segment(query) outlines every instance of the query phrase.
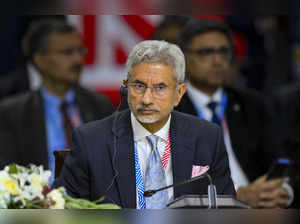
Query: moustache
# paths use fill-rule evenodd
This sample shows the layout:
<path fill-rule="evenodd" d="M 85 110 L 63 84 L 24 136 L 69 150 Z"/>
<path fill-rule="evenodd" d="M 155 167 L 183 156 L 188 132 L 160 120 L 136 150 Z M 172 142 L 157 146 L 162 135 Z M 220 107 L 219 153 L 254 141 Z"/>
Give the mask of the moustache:
<path fill-rule="evenodd" d="M 136 106 L 136 110 L 150 110 L 158 112 L 160 112 L 160 108 L 156 106 L 152 105 L 149 105 L 139 104 Z"/>
<path fill-rule="evenodd" d="M 214 73 L 218 74 L 219 73 L 224 73 L 228 72 L 224 69 L 220 69 L 222 68 L 218 69 L 212 69 L 211 72 Z"/>

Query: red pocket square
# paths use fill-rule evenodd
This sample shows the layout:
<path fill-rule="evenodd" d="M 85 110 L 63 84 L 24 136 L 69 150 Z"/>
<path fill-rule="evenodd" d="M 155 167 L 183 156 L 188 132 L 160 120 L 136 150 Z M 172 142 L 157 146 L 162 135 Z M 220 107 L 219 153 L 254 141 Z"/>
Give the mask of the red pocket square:
<path fill-rule="evenodd" d="M 192 178 L 198 176 L 199 176 L 205 173 L 209 170 L 209 166 L 208 165 L 204 166 L 201 166 L 193 165 L 192 170 Z"/>

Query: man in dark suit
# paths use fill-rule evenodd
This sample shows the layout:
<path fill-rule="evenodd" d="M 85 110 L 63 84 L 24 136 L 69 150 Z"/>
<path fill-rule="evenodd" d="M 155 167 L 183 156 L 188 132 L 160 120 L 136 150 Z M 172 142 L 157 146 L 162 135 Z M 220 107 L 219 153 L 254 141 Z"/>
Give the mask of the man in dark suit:
<path fill-rule="evenodd" d="M 113 202 L 125 208 L 163 208 L 173 198 L 188 194 L 207 194 L 207 181 L 200 181 L 162 191 L 148 198 L 144 197 L 143 193 L 147 190 L 160 188 L 173 183 L 178 183 L 205 172 L 210 174 L 216 186 L 218 194 L 227 194 L 236 195 L 230 176 L 227 157 L 220 127 L 195 117 L 177 112 L 171 112 L 174 106 L 178 104 L 186 89 L 184 81 L 185 71 L 185 62 L 183 53 L 176 45 L 163 41 L 143 41 L 134 47 L 129 56 L 127 62 L 128 76 L 124 83 L 128 89 L 128 101 L 130 110 L 126 109 L 100 121 L 91 122 L 74 130 L 73 135 L 73 146 L 70 154 L 66 159 L 62 172 L 54 186 L 64 186 L 71 196 L 95 200 L 102 196 L 108 201 Z"/>
<path fill-rule="evenodd" d="M 293 208 L 300 208 L 300 163 L 298 159 L 300 155 L 300 119 L 299 115 L 300 109 L 300 101 L 299 103 L 300 95 L 300 87 L 299 83 L 296 83 L 292 85 L 286 85 L 273 91 L 270 95 L 270 99 L 272 99 L 273 103 L 274 111 L 276 111 L 276 116 L 279 121 L 278 129 L 282 134 L 282 139 L 281 139 L 283 147 L 290 158 L 294 159 L 294 165 L 292 169 L 291 174 L 294 178 L 293 178 L 295 194 L 295 199 L 293 203 Z"/>
<path fill-rule="evenodd" d="M 198 116 L 218 124 L 222 127 L 227 151 L 229 155 L 229 161 L 232 177 L 237 193 L 238 198 L 254 207 L 283 207 L 290 203 L 290 195 L 292 199 L 291 187 L 285 183 L 285 178 L 280 178 L 268 181 L 265 176 L 272 162 L 281 154 L 276 149 L 277 145 L 276 142 L 272 143 L 274 136 L 272 136 L 270 131 L 271 117 L 265 104 L 261 97 L 255 92 L 248 90 L 242 90 L 224 85 L 228 79 L 233 79 L 234 55 L 233 45 L 230 32 L 227 26 L 223 23 L 212 20 L 195 20 L 188 23 L 183 29 L 180 36 L 180 45 L 185 54 L 187 63 L 188 84 L 187 93 L 183 98 L 180 104 L 176 109 L 183 112 Z"/>
<path fill-rule="evenodd" d="M 25 38 L 28 54 L 35 67 L 39 70 L 43 81 L 42 87 L 39 90 L 33 91 L 4 100 L 1 104 L 0 109 L 0 116 L 1 120 L 0 129 L 0 141 L 1 145 L 0 154 L 0 164 L 1 168 L 11 163 L 16 163 L 22 165 L 27 165 L 31 163 L 38 165 L 42 165 L 47 169 L 54 171 L 54 161 L 53 150 L 68 149 L 70 145 L 72 128 L 76 127 L 86 122 L 103 118 L 109 115 L 114 111 L 111 103 L 108 98 L 81 87 L 77 85 L 83 64 L 83 58 L 85 50 L 79 33 L 74 27 L 61 20 L 47 19 L 32 24 Z"/>
<path fill-rule="evenodd" d="M 0 100 L 11 96 L 27 92 L 31 90 L 37 90 L 41 85 L 41 80 L 39 72 L 32 63 L 30 58 L 27 57 L 28 53 L 26 47 L 24 43 L 23 39 L 26 38 L 24 34 L 23 36 L 17 39 L 21 40 L 19 45 L 21 46 L 20 53 L 18 61 L 20 61 L 16 67 L 16 68 L 0 75 Z M 30 24 L 36 21 L 47 19 L 52 19 L 50 18 L 66 21 L 66 16 L 62 15 L 26 15 L 18 18 L 23 23 L 22 30 L 26 31 Z"/>
<path fill-rule="evenodd" d="M 0 77 L 1 88 L 0 89 L 0 100 L 1 100 L 7 97 L 21 93 L 27 92 L 30 88 L 28 73 L 27 69 L 23 66 L 11 72 L 10 72 L 2 77 Z"/>

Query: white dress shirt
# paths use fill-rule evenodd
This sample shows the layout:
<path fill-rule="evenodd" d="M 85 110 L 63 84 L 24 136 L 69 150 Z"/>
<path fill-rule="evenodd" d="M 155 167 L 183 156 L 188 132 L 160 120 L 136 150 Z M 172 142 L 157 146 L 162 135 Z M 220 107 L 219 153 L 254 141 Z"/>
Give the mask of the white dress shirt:
<path fill-rule="evenodd" d="M 226 116 L 222 120 L 222 127 L 224 135 L 224 140 L 228 156 L 229 161 L 229 165 L 231 173 L 231 177 L 233 181 L 235 189 L 237 189 L 241 186 L 247 186 L 249 183 L 249 181 L 241 167 L 232 148 L 229 131 L 226 120 Z M 204 119 L 211 121 L 213 115 L 211 111 L 207 106 L 210 101 L 214 101 L 218 103 L 218 106 L 216 107 L 216 111 L 219 111 L 221 106 L 220 107 L 223 91 L 221 87 L 214 93 L 212 97 L 207 96 L 206 94 L 197 89 L 189 83 L 188 84 L 187 93 L 195 107 L 200 109 Z"/>
<path fill-rule="evenodd" d="M 150 155 L 151 150 L 151 146 L 145 137 L 153 135 L 140 124 L 131 112 L 131 122 L 133 130 L 134 142 L 136 146 L 142 176 L 145 183 L 145 176 L 147 161 Z M 170 126 L 171 114 L 166 124 L 158 131 L 154 135 L 158 137 L 158 150 L 161 158 L 162 158 L 168 138 Z M 165 170 L 166 184 L 169 185 L 173 184 L 172 164 L 171 161 L 171 153 Z M 169 200 L 173 199 L 174 192 L 172 187 L 168 191 Z M 137 195 L 137 208 L 140 209 L 139 201 Z"/>
<path fill-rule="evenodd" d="M 36 90 L 40 88 L 42 84 L 42 81 L 40 73 L 34 66 L 35 65 L 33 65 L 29 63 L 28 65 L 27 63 L 27 68 L 29 76 L 29 80 L 30 90 Z"/>

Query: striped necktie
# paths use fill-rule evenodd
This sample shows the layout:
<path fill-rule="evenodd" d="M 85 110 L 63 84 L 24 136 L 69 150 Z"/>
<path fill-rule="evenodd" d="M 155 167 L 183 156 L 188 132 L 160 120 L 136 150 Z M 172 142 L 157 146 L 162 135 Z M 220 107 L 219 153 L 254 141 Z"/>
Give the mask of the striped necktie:
<path fill-rule="evenodd" d="M 147 137 L 148 141 L 151 146 L 151 152 L 148 161 L 145 176 L 145 190 L 155 190 L 166 186 L 166 179 L 164 169 L 162 164 L 160 155 L 157 148 L 158 138 L 157 136 L 152 135 Z M 168 192 L 165 190 L 156 193 L 152 197 L 146 198 L 146 208 L 149 209 L 161 209 L 165 207 L 168 202 Z"/>

